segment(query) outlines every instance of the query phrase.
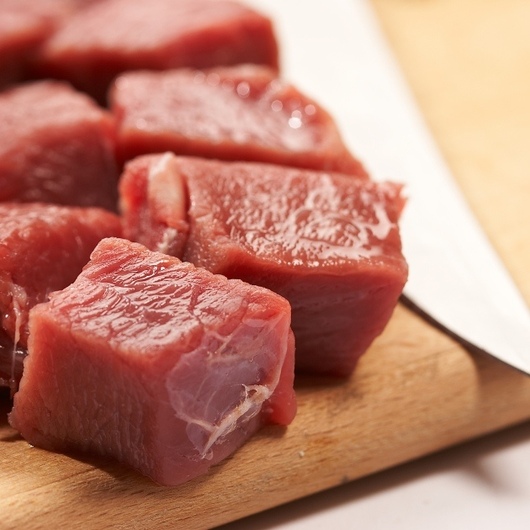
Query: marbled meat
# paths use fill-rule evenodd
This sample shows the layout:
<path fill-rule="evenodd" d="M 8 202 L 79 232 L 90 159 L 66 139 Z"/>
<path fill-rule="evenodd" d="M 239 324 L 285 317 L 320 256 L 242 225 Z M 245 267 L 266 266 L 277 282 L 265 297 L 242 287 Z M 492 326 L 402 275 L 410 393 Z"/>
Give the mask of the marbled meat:
<path fill-rule="evenodd" d="M 72 286 L 51 295 L 48 303 L 36 306 L 30 313 L 29 351 L 21 384 L 8 421 L 33 445 L 55 451 L 83 451 L 114 456 L 162 485 L 176 485 L 200 475 L 240 447 L 261 425 L 271 423 L 286 425 L 292 421 L 296 410 L 293 382 L 294 345 L 290 323 L 290 307 L 286 300 L 266 289 L 222 277 L 126 240 L 110 238 L 101 242 L 94 252 L 90 262 Z"/>

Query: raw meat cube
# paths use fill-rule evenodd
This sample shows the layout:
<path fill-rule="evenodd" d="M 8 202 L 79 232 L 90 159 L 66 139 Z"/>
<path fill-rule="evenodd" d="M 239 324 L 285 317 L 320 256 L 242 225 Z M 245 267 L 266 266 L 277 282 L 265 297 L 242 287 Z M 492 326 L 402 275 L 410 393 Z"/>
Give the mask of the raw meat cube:
<path fill-rule="evenodd" d="M 20 81 L 26 77 L 31 57 L 51 31 L 52 27 L 47 20 L 29 13 L 0 5 L 0 89 Z"/>
<path fill-rule="evenodd" d="M 203 71 L 184 69 L 161 72 L 130 72 L 119 77 L 114 84 L 110 98 L 112 110 L 118 122 L 118 147 L 121 158 L 127 160 L 142 154 L 171 151 L 177 154 L 229 160 L 251 160 L 300 167 L 338 171 L 367 178 L 366 171 L 347 149 L 331 116 L 314 101 L 301 93 L 293 86 L 281 80 L 274 71 L 264 66 L 241 65 L 230 67 L 220 67 Z"/>
<path fill-rule="evenodd" d="M 76 92 L 67 85 L 59 82 L 41 81 L 13 88 L 0 94 L 0 197 L 0 201 L 43 202 L 83 206 L 98 206 L 113 210 L 117 209 L 117 192 L 118 170 L 115 158 L 115 132 L 114 121 L 108 112 L 100 108 L 86 95 Z"/>
<path fill-rule="evenodd" d="M 28 313 L 33 306 L 46 300 L 50 292 L 61 289 L 73 282 L 89 259 L 91 253 L 101 239 L 122 234 L 119 216 L 98 208 L 81 208 L 40 204 L 14 204 L 2 203 L 0 207 L 0 384 L 16 387 L 21 374 L 21 362 L 26 350 L 28 334 Z"/>
<path fill-rule="evenodd" d="M 65 79 L 90 94 L 101 102 L 105 100 L 108 85 L 116 75 L 124 71 L 144 68 L 156 70 L 183 67 L 195 67 L 199 68 L 248 62 L 268 65 L 278 69 L 278 48 L 271 21 L 255 11 L 236 2 L 224 0 L 152 0 L 148 2 L 140 0 L 107 0 L 87 9 L 75 16 L 48 40 L 38 59 L 41 75 Z"/>
<path fill-rule="evenodd" d="M 75 10 L 83 5 L 88 4 L 90 0 L 0 0 L 0 88 L 23 80 L 30 75 L 32 59 L 39 48 L 52 33 L 56 29 L 57 25 Z"/>
<path fill-rule="evenodd" d="M 29 351 L 19 392 L 15 396 L 10 422 L 31 444 L 51 450 L 79 450 L 114 456 L 163 485 L 176 485 L 200 475 L 236 450 L 264 423 L 290 424 L 296 408 L 293 386 L 293 341 L 290 329 L 290 307 L 284 299 L 265 289 L 222 277 L 126 240 L 106 239 L 97 246 L 90 262 L 73 285 L 52 295 L 49 303 L 37 306 L 31 311 Z"/>
<path fill-rule="evenodd" d="M 401 251 L 401 242 L 397 223 L 404 203 L 399 185 L 355 179 L 344 175 L 253 163 L 234 163 L 181 157 L 165 154 L 141 157 L 130 163 L 121 183 L 122 204 L 127 204 L 129 191 L 146 165 L 174 173 L 173 177 L 165 176 L 166 188 L 172 182 L 184 181 L 189 191 L 188 231 L 182 259 L 231 278 L 240 278 L 250 283 L 267 287 L 288 299 L 292 307 L 292 326 L 296 339 L 296 367 L 298 371 L 343 376 L 351 373 L 361 355 L 386 325 L 397 302 L 407 278 L 407 265 Z M 171 192 L 155 185 L 147 193 L 143 184 L 144 209 L 170 196 Z M 136 225 L 145 242 L 150 238 L 148 223 L 141 225 L 137 211 L 124 209 L 127 225 Z"/>

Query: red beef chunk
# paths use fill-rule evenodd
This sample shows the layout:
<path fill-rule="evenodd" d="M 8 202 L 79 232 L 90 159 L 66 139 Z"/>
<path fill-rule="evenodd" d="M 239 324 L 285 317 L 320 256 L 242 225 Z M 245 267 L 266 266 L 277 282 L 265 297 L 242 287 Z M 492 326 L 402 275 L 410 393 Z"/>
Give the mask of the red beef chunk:
<path fill-rule="evenodd" d="M 72 286 L 51 295 L 49 302 L 31 310 L 29 351 L 24 373 L 9 421 L 30 444 L 54 451 L 83 451 L 114 456 L 162 485 L 176 485 L 203 474 L 242 445 L 261 426 L 269 423 L 290 424 L 296 411 L 293 383 L 294 344 L 290 327 L 290 306 L 283 298 L 265 289 L 222 277 L 126 240 L 106 239 L 97 246 L 90 262 Z"/>
<path fill-rule="evenodd" d="M 264 64 L 278 69 L 278 46 L 271 21 L 259 13 L 237 2 L 225 0 L 109 0 L 99 3 L 70 18 L 68 22 L 48 40 L 38 59 L 40 75 L 68 80 L 80 89 L 87 92 L 100 101 L 104 101 L 109 84 L 116 75 L 127 70 L 147 69 L 162 70 L 170 68 L 189 67 L 204 68 L 219 65 L 246 63 Z"/>
<path fill-rule="evenodd" d="M 46 301 L 50 292 L 64 288 L 73 282 L 89 259 L 91 253 L 101 239 L 122 234 L 119 216 L 98 208 L 69 207 L 44 204 L 14 204 L 2 203 L 0 208 L 0 386 L 16 387 L 21 374 L 21 361 L 25 353 L 28 337 L 28 312 L 38 303 Z"/>
<path fill-rule="evenodd" d="M 121 159 L 128 160 L 142 154 L 171 151 L 177 154 L 229 160 L 257 161 L 292 166 L 337 171 L 367 177 L 366 172 L 359 161 L 348 151 L 332 118 L 318 103 L 303 94 L 292 85 L 280 79 L 276 72 L 266 67 L 254 65 L 240 65 L 231 67 L 222 67 L 201 71 L 185 69 L 162 72 L 130 72 L 119 77 L 114 84 L 110 98 L 111 108 L 118 122 L 118 147 Z"/>
<path fill-rule="evenodd" d="M 40 47 L 53 33 L 60 24 L 76 10 L 95 0 L 0 0 L 0 89 L 15 83 L 20 82 L 31 76 L 33 59 Z"/>
<path fill-rule="evenodd" d="M 0 4 L 0 89 L 21 81 L 26 77 L 32 56 L 45 39 L 51 33 L 52 25 L 46 20 L 20 10 L 11 9 Z"/>
<path fill-rule="evenodd" d="M 257 163 L 234 163 L 167 155 L 147 155 L 130 162 L 121 180 L 121 198 L 126 226 L 135 226 L 143 241 L 147 241 L 157 233 L 149 223 L 142 223 L 153 204 L 163 203 L 172 194 L 166 189 L 173 182 L 186 184 L 189 195 L 189 212 L 185 220 L 187 233 L 181 254 L 183 259 L 216 273 L 266 287 L 284 296 L 292 305 L 292 326 L 296 339 L 296 367 L 298 371 L 346 377 L 352 372 L 359 358 L 387 324 L 404 286 L 408 271 L 401 249 L 398 221 L 404 202 L 399 184 L 377 183 L 340 174 L 297 169 Z M 136 189 L 135 201 L 143 201 L 142 207 L 129 208 L 131 189 Z M 174 219 L 181 215 L 180 205 L 167 216 Z M 169 200 L 165 205 L 165 211 L 171 211 Z M 159 218 L 154 226 L 159 228 L 162 222 Z M 154 185 L 145 186 L 152 178 Z"/>
<path fill-rule="evenodd" d="M 115 125 L 110 114 L 96 105 L 91 99 L 63 83 L 48 81 L 41 81 L 13 88 L 0 94 L 0 201 L 33 202 L 46 202 L 66 205 L 87 206 L 96 206 L 116 211 L 117 206 L 117 192 L 118 170 L 115 158 Z"/>

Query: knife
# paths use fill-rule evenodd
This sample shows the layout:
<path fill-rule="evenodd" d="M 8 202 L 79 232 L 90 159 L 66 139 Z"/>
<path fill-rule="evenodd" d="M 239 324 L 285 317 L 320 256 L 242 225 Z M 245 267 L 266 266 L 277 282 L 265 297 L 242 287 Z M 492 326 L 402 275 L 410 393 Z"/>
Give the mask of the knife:
<path fill-rule="evenodd" d="M 335 118 L 351 150 L 361 159 L 375 179 L 394 180 L 404 183 L 408 200 L 401 222 L 403 250 L 411 272 L 404 293 L 411 304 L 439 326 L 463 342 L 491 355 L 525 373 L 530 375 L 530 310 L 468 206 L 431 136 L 387 43 L 368 0 L 331 0 L 301 3 L 291 0 L 252 0 L 251 4 L 269 14 L 275 21 L 282 51 L 283 75 L 324 105 Z"/>

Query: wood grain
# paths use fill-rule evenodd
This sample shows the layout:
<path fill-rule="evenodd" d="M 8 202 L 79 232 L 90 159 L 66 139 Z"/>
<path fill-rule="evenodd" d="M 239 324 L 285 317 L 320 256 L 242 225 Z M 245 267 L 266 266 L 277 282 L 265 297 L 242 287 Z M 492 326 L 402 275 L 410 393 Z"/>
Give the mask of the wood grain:
<path fill-rule="evenodd" d="M 524 0 L 426 0 L 419 2 L 407 0 L 372 0 L 375 8 L 426 119 L 444 155 L 482 225 L 505 262 L 527 301 L 530 300 L 530 277 L 528 270 L 530 239 L 530 151 L 529 147 L 530 121 L 530 36 L 528 29 L 530 5 Z"/>
<path fill-rule="evenodd" d="M 486 356 L 471 353 L 400 304 L 387 328 L 364 357 L 351 380 L 340 382 L 298 378 L 299 415 L 289 429 L 269 428 L 262 431 L 230 459 L 218 466 L 207 476 L 177 488 L 161 488 L 112 461 L 78 459 L 29 447 L 5 422 L 6 398 L 0 416 L 0 528 L 57 528 L 67 520 L 69 528 L 188 529 L 209 528 L 375 472 L 461 442 L 530 419 L 530 379 Z M 530 37 L 523 21 L 530 19 L 530 4 L 522 0 L 423 0 L 374 0 L 374 4 L 436 138 L 478 216 L 526 297 L 530 302 L 530 249 L 528 231 L 530 224 L 530 151 L 527 143 L 530 136 Z"/>

